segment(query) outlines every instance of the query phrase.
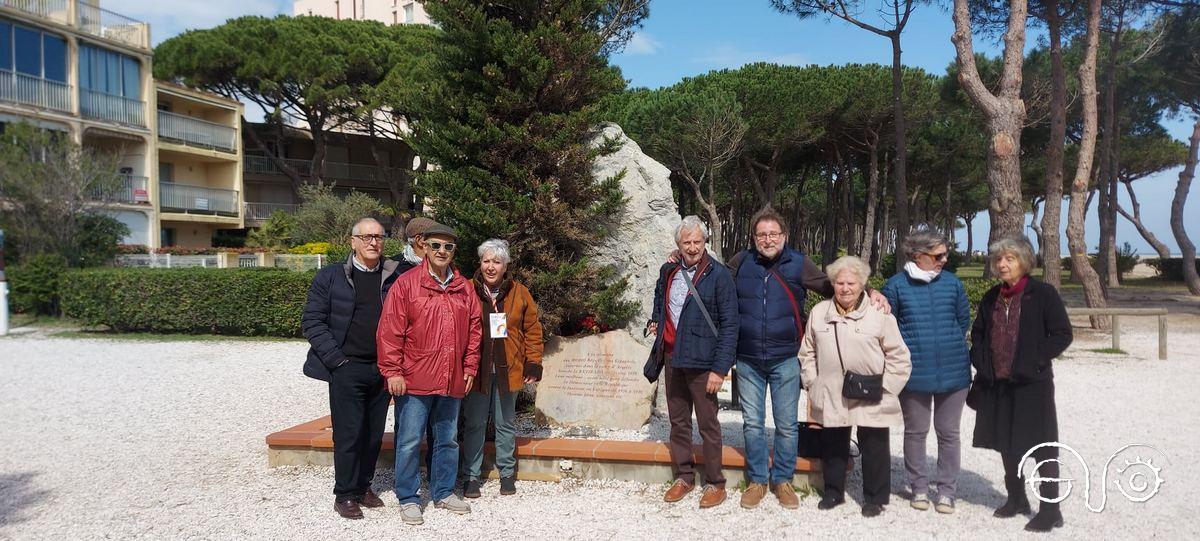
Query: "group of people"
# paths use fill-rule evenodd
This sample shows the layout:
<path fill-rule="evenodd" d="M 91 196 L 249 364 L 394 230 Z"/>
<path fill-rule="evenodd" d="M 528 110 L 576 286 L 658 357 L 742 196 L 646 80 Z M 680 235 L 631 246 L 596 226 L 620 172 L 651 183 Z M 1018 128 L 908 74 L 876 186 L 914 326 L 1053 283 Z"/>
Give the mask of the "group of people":
<path fill-rule="evenodd" d="M 302 331 L 311 346 L 304 368 L 305 374 L 328 382 L 334 446 L 335 512 L 347 519 L 363 518 L 362 507 L 383 507 L 383 502 L 371 488 L 390 402 L 394 400 L 395 467 L 394 488 L 404 523 L 423 524 L 419 493 L 422 440 L 426 440 L 429 489 L 435 508 L 466 515 L 471 508 L 464 498 L 479 498 L 484 445 L 489 418 L 495 423 L 496 463 L 500 471 L 500 494 L 516 493 L 515 426 L 516 393 L 525 385 L 541 379 L 542 332 L 536 304 L 525 286 L 512 279 L 507 269 L 511 259 L 507 242 L 492 238 L 479 247 L 480 268 L 471 279 L 461 275 L 452 263 L 459 235 L 451 228 L 422 216 L 409 221 L 405 230 L 408 242 L 403 253 L 390 260 L 382 257 L 385 230 L 378 221 L 364 217 L 351 230 L 352 253 L 347 260 L 320 270 L 314 278 L 302 317 Z M 463 479 L 461 494 L 455 492 L 456 480 Z M 461 450 L 458 442 L 461 415 Z"/>
<path fill-rule="evenodd" d="M 785 220 L 768 207 L 751 219 L 753 245 L 722 265 L 703 249 L 710 232 L 697 217 L 685 217 L 674 234 L 678 250 L 660 270 L 649 331 L 656 334 L 646 377 L 664 377 L 670 423 L 670 449 L 675 479 L 664 495 L 665 502 L 680 502 L 697 484 L 692 443 L 692 416 L 696 417 L 704 457 L 721 457 L 721 437 L 716 394 L 731 370 L 736 371 L 734 391 L 742 404 L 747 486 L 740 498 L 742 508 L 755 508 L 769 491 L 788 510 L 800 506 L 792 485 L 798 453 L 820 459 L 825 487 L 817 509 L 829 510 L 843 504 L 853 431 L 859 451 L 863 489 L 861 514 L 868 517 L 880 516 L 891 497 L 889 428 L 904 426 L 903 452 L 911 508 L 949 514 L 955 511 L 956 482 L 960 466 L 960 423 L 964 404 L 977 410 L 973 445 L 1001 453 L 1008 499 L 993 515 L 1003 518 L 1032 513 L 1020 476 L 1022 455 L 1033 446 L 1058 439 L 1051 362 L 1071 344 L 1073 332 L 1057 290 L 1029 276 L 1037 264 L 1031 243 L 1024 237 L 1003 238 L 990 245 L 989 264 L 1001 283 L 982 296 L 973 325 L 965 287 L 955 275 L 944 271 L 951 243 L 933 228 L 918 228 L 906 237 L 902 247 L 908 263 L 877 292 L 867 287 L 871 267 L 855 256 L 840 257 L 822 271 L 805 255 L 788 246 Z M 1025 529 L 1045 532 L 1063 525 L 1056 484 L 1049 482 L 1040 484 L 1042 504 Z M 727 498 L 720 460 L 704 460 L 701 509 L 721 504 Z M 1045 447 L 1034 453 L 1042 479 L 1058 476 L 1055 447 Z M 938 439 L 937 467 L 930 480 L 925 451 L 931 423 Z M 772 449 L 768 447 L 765 423 L 768 392 L 774 429 Z M 807 421 L 799 422 L 801 388 L 807 393 Z M 804 313 L 808 292 L 826 298 Z"/>
<path fill-rule="evenodd" d="M 800 449 L 821 460 L 825 488 L 818 509 L 832 509 L 842 504 L 854 432 L 863 476 L 863 516 L 879 516 L 891 498 L 889 427 L 904 426 L 904 461 L 913 509 L 954 513 L 960 450 L 959 425 L 964 404 L 977 411 L 973 445 L 1001 452 L 1008 498 L 994 516 L 1005 518 L 1032 512 L 1019 475 L 1026 449 L 1058 439 L 1051 363 L 1072 341 L 1071 327 L 1057 290 L 1030 277 L 1037 259 L 1025 237 L 1004 238 L 990 246 L 989 263 L 1001 283 L 986 293 L 972 325 L 964 285 L 951 273 L 943 272 L 951 243 L 931 228 L 916 229 L 902 245 L 909 262 L 879 290 L 869 289 L 870 266 L 855 256 L 841 257 L 822 270 L 807 256 L 788 246 L 785 218 L 767 207 L 752 218 L 752 246 L 723 264 L 706 251 L 709 228 L 695 216 L 685 217 L 674 232 L 678 249 L 660 269 L 647 333 L 655 334 L 645 377 L 663 380 L 670 423 L 670 450 L 674 479 L 663 500 L 676 503 L 701 484 L 700 508 L 719 506 L 727 497 L 720 459 L 704 460 L 699 475 L 692 447 L 692 417 L 696 419 L 704 457 L 720 457 L 722 445 L 717 394 L 732 370 L 743 415 L 747 485 L 740 498 L 742 508 L 755 508 L 770 492 L 785 509 L 800 507 L 792 482 Z M 469 280 L 451 264 L 457 245 L 455 230 L 424 217 L 409 221 L 405 252 L 391 261 L 382 258 L 384 228 L 368 217 L 354 225 L 349 260 L 321 270 L 314 279 L 303 316 L 302 329 L 311 346 L 304 373 L 329 382 L 335 465 L 335 510 L 345 518 L 362 518 L 362 508 L 384 505 L 370 487 L 390 400 L 395 400 L 395 490 L 405 523 L 424 522 L 418 494 L 421 441 L 427 438 L 429 491 L 435 508 L 469 514 L 466 498 L 479 498 L 485 431 L 492 419 L 501 494 L 515 494 L 515 406 L 517 390 L 541 379 L 542 334 L 537 306 L 526 287 L 510 278 L 508 243 L 494 238 L 479 245 L 480 270 Z M 1044 503 L 1025 529 L 1045 532 L 1063 524 L 1057 503 Z M 1035 452 L 1042 478 L 1058 476 L 1053 447 Z M 937 466 L 931 481 L 924 449 L 931 424 L 938 440 Z M 810 292 L 826 298 L 805 315 L 806 297 Z M 1057 486 L 1042 483 L 1042 501 L 1057 499 Z M 769 446 L 766 423 L 768 394 L 775 433 Z M 801 389 L 807 393 L 806 422 L 799 421 Z"/>

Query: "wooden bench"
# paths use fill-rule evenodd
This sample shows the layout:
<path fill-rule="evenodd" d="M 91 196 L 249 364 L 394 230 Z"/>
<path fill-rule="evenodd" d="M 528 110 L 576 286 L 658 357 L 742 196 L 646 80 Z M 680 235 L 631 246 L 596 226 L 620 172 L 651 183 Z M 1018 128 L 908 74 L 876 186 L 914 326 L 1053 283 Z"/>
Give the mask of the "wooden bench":
<path fill-rule="evenodd" d="M 1167 360 L 1167 328 L 1166 317 L 1169 311 L 1165 308 L 1067 308 L 1068 316 L 1106 316 L 1111 317 L 1112 340 L 1112 348 L 1120 351 L 1120 316 L 1156 316 L 1158 320 L 1158 359 Z"/>

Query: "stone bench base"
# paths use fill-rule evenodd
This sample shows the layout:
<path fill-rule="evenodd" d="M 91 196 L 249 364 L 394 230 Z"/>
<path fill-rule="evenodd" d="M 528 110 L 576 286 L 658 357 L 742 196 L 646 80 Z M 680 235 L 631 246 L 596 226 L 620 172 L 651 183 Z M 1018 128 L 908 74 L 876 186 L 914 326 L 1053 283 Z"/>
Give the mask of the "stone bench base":
<path fill-rule="evenodd" d="M 628 480 L 652 484 L 669 482 L 673 479 L 669 450 L 665 443 L 654 441 L 613 441 L 609 440 L 517 437 L 518 478 L 523 480 L 558 481 L 564 478 Z M 266 436 L 270 467 L 288 465 L 332 465 L 333 451 L 331 421 L 329 415 Z M 729 486 L 736 486 L 744 479 L 745 457 L 743 449 L 725 446 L 720 457 Z M 820 461 L 798 458 L 793 483 L 799 487 L 821 485 Z M 394 461 L 394 435 L 389 431 L 381 440 L 380 467 L 390 468 Z M 693 450 L 697 464 L 705 462 L 699 445 Z M 489 462 L 494 450 L 490 441 L 484 450 Z M 488 464 L 484 468 L 495 473 Z"/>

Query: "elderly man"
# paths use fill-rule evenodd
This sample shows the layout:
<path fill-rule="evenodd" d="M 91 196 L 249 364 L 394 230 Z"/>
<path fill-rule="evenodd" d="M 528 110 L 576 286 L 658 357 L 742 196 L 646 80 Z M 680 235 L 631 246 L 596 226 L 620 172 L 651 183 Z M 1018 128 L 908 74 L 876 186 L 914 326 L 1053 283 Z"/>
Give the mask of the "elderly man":
<path fill-rule="evenodd" d="M 414 266 L 419 266 L 422 262 L 426 252 L 426 248 L 423 243 L 424 237 L 427 229 L 437 223 L 433 219 L 421 216 L 410 219 L 406 225 L 405 230 L 406 243 L 403 251 L 392 258 L 398 261 L 405 261 Z"/>
<path fill-rule="evenodd" d="M 738 314 L 735 285 L 728 269 L 714 261 L 705 248 L 710 231 L 697 216 L 686 216 L 675 230 L 680 262 L 664 264 L 660 269 L 655 291 L 654 309 L 650 329 L 657 334 L 653 354 L 664 358 L 666 394 L 670 424 L 670 453 L 673 464 L 675 481 L 663 497 L 666 502 L 678 502 L 695 487 L 696 479 L 692 442 L 691 417 L 694 409 L 703 444 L 705 486 L 699 504 L 702 509 L 717 506 L 726 500 L 725 481 L 721 468 L 722 442 L 716 394 L 733 364 L 738 330 Z"/>
<path fill-rule="evenodd" d="M 799 502 L 792 485 L 798 446 L 797 420 L 801 385 L 798 353 L 805 326 L 804 310 L 806 289 L 830 298 L 834 290 L 828 277 L 805 255 L 787 246 L 786 221 L 768 206 L 752 217 L 753 247 L 731 258 L 738 299 L 740 329 L 737 348 L 736 375 L 743 410 L 747 487 L 739 502 L 743 508 L 754 508 L 761 502 L 769 488 L 785 509 L 797 509 Z M 765 424 L 766 395 L 770 391 L 775 428 L 773 457 L 769 457 Z M 889 314 L 891 309 L 879 291 L 870 291 L 871 303 Z"/>
<path fill-rule="evenodd" d="M 422 266 L 398 279 L 388 294 L 378 328 L 379 369 L 386 379 L 388 390 L 395 397 L 395 491 L 401 506 L 401 519 L 408 524 L 423 524 L 423 516 L 418 493 L 420 483 L 419 470 L 420 440 L 428 421 L 432 418 L 433 432 L 428 447 L 432 457 L 429 473 L 429 489 L 435 507 L 460 514 L 470 513 L 470 506 L 453 492 L 459 457 L 456 433 L 461 399 L 471 387 L 478 370 L 482 331 L 480 301 L 467 280 L 451 264 L 457 241 L 457 234 L 447 226 L 436 224 L 426 229 L 424 242 L 428 250 Z"/>
<path fill-rule="evenodd" d="M 352 253 L 346 261 L 330 265 L 318 272 L 309 290 L 301 321 L 303 333 L 311 345 L 304 367 L 305 375 L 328 382 L 330 409 L 333 427 L 335 483 L 335 511 L 344 518 L 359 519 L 364 517 L 360 506 L 381 507 L 383 503 L 370 487 L 379 453 L 390 397 L 377 366 L 376 331 L 385 295 L 398 276 L 412 267 L 407 263 L 381 259 L 385 229 L 375 219 L 365 218 L 355 224 L 351 232 Z"/>

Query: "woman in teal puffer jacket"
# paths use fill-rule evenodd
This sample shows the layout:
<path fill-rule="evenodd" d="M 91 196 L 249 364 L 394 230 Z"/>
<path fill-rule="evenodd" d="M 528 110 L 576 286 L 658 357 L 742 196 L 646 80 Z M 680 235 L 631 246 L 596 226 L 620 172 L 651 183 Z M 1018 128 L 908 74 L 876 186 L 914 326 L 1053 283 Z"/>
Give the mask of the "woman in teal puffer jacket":
<path fill-rule="evenodd" d="M 901 334 L 911 353 L 912 373 L 899 399 L 905 423 L 904 457 L 913 508 L 924 511 L 930 507 L 929 480 L 926 470 L 926 441 L 932 415 L 938 442 L 937 472 L 934 477 L 934 500 L 938 513 L 954 513 L 956 482 L 960 464 L 960 420 L 971 378 L 971 367 L 966 338 L 970 326 L 969 305 L 964 286 L 954 274 L 942 271 L 948 257 L 949 245 L 945 237 L 932 228 L 922 226 L 906 236 L 903 248 L 909 260 L 903 271 L 892 276 L 882 290 L 898 320 Z"/>

